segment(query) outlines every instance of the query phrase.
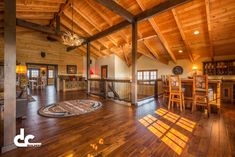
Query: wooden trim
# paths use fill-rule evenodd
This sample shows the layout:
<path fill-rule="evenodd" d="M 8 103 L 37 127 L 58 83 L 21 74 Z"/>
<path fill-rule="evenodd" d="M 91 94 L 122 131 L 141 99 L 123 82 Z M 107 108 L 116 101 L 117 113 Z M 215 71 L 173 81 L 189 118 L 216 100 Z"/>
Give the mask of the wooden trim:
<path fill-rule="evenodd" d="M 121 16 L 125 19 L 130 22 L 133 22 L 134 16 L 135 15 L 133 15 L 128 11 L 115 2 L 111 0 L 97 0 L 95 1 L 102 5 L 114 12 Z"/>

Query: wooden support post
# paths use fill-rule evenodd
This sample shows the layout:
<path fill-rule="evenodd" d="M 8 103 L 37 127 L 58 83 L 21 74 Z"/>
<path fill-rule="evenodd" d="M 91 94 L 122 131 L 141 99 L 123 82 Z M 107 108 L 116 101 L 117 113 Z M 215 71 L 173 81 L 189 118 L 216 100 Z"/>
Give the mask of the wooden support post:
<path fill-rule="evenodd" d="M 86 68 L 87 72 L 87 93 L 89 96 L 90 92 L 90 85 L 89 81 L 90 77 L 90 42 L 88 42 L 87 45 L 87 70 Z"/>
<path fill-rule="evenodd" d="M 136 64 L 137 60 L 137 43 L 138 45 L 137 38 L 138 38 L 137 33 L 138 29 L 137 28 L 137 22 L 133 22 L 132 25 L 132 75 L 131 92 L 131 102 L 133 105 L 137 105 L 137 77 L 136 79 L 137 75 L 137 62 Z"/>
<path fill-rule="evenodd" d="M 3 133 L 4 139 L 3 143 L 2 152 L 5 152 L 11 150 L 15 148 L 15 146 L 13 143 L 14 138 L 16 134 L 16 0 L 7 0 L 5 1 L 4 2 L 4 112 L 3 116 L 4 126 Z"/>
<path fill-rule="evenodd" d="M 56 34 L 59 34 L 60 32 L 60 16 L 57 15 L 56 18 Z"/>

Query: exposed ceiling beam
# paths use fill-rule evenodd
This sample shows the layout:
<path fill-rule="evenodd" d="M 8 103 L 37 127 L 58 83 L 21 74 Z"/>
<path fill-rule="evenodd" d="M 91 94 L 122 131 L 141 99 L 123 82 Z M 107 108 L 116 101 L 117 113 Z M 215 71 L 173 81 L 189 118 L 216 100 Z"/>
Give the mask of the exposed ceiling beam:
<path fill-rule="evenodd" d="M 211 25 L 210 10 L 210 0 L 205 0 L 206 10 L 207 22 L 209 37 L 210 49 L 210 53 L 212 60 L 214 57 L 214 53 L 213 42 L 212 29 Z"/>
<path fill-rule="evenodd" d="M 135 17 L 136 20 L 141 21 L 150 17 L 154 15 L 156 15 L 162 13 L 171 9 L 179 5 L 184 4 L 193 0 L 176 0 L 172 1 L 167 1 L 156 6 L 141 13 L 136 16 Z M 130 25 L 131 24 L 127 21 L 124 21 L 107 29 L 89 38 L 88 37 L 88 41 L 93 41 L 108 35 L 126 27 Z"/>
<path fill-rule="evenodd" d="M 190 47 L 190 46 L 187 40 L 186 39 L 185 33 L 184 33 L 181 22 L 180 22 L 179 18 L 175 9 L 172 9 L 172 12 L 176 23 L 179 30 L 184 43 L 185 44 L 188 55 L 191 62 L 195 62 L 194 61 Z"/>
<path fill-rule="evenodd" d="M 155 18 L 150 18 L 147 20 L 151 23 L 150 24 L 158 36 L 158 37 L 162 44 L 165 48 L 168 53 L 172 59 L 174 63 L 176 63 L 176 59 L 174 54 L 171 50 L 169 45 L 167 41 L 161 32 L 159 28 L 154 19 Z M 142 1 L 141 0 L 137 0 L 137 4 L 138 3 L 140 7 L 143 11 L 147 9 L 145 8 Z"/>
<path fill-rule="evenodd" d="M 153 7 L 153 8 L 146 10 L 143 12 L 139 14 L 135 17 L 136 21 L 141 21 L 146 20 L 151 17 L 164 12 L 168 10 L 172 9 L 178 6 L 186 3 L 191 1 L 193 0 L 169 0 L 165 2 Z"/>
<path fill-rule="evenodd" d="M 165 64 L 168 64 L 168 61 L 166 59 L 162 58 L 159 57 L 158 52 L 154 49 L 152 47 L 149 42 L 150 41 L 144 40 L 144 44 L 153 55 L 160 61 Z"/>
<path fill-rule="evenodd" d="M 118 4 L 112 0 L 96 0 L 96 2 L 98 2 L 100 4 L 104 6 L 110 10 L 116 13 L 121 16 L 125 19 L 131 23 L 131 21 L 132 23 L 134 19 L 134 15 L 133 15 L 128 11 Z"/>
<path fill-rule="evenodd" d="M 47 26 L 45 26 L 37 24 L 23 20 L 19 19 L 16 19 L 16 22 L 17 26 L 25 27 L 26 28 L 41 32 L 49 34 L 56 34 L 55 30 Z"/>
<path fill-rule="evenodd" d="M 66 0 L 66 2 L 60 5 L 59 11 L 58 12 L 54 14 L 54 18 L 50 20 L 49 26 L 53 26 L 53 24 L 56 20 L 56 17 L 61 15 L 66 8 L 70 6 L 69 5 L 71 2 L 71 0 Z"/>

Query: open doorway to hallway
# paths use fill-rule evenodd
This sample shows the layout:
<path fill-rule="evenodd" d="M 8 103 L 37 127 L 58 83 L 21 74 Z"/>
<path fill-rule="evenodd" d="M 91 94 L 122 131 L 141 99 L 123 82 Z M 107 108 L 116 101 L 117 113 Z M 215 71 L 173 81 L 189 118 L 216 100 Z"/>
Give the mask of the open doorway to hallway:
<path fill-rule="evenodd" d="M 27 69 L 27 75 L 29 82 L 29 88 L 32 89 L 44 88 L 47 86 L 52 86 L 56 87 L 57 85 L 57 81 L 56 79 L 58 75 L 58 65 L 52 64 L 42 64 L 30 63 L 26 63 Z"/>

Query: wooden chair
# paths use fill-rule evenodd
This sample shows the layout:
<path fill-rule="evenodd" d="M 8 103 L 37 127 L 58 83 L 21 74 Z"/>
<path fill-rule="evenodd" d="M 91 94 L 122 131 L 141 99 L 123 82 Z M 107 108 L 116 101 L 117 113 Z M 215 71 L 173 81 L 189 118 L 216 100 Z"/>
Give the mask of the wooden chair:
<path fill-rule="evenodd" d="M 168 108 L 169 110 L 172 104 L 172 109 L 174 104 L 175 103 L 179 104 L 180 108 L 180 112 L 181 111 L 185 109 L 184 98 L 184 94 L 182 90 L 181 81 L 180 77 L 177 75 L 173 75 L 169 76 L 169 97 Z"/>
<path fill-rule="evenodd" d="M 210 107 L 208 93 L 208 76 L 206 75 L 195 75 L 193 78 L 193 100 L 192 113 L 196 108 L 196 106 L 202 106 L 207 108 L 207 113 L 209 118 L 210 112 Z"/>
<path fill-rule="evenodd" d="M 170 99 L 169 98 L 169 85 L 167 75 L 161 75 L 162 84 L 163 94 L 163 101 L 165 104 L 166 100 Z"/>

